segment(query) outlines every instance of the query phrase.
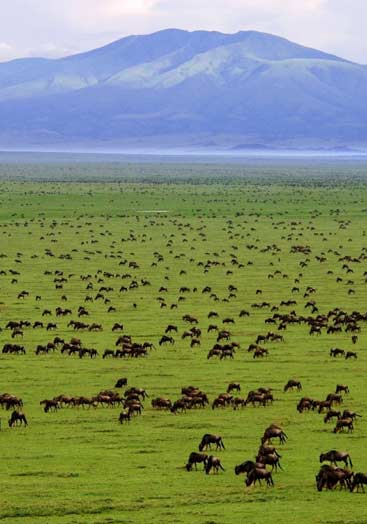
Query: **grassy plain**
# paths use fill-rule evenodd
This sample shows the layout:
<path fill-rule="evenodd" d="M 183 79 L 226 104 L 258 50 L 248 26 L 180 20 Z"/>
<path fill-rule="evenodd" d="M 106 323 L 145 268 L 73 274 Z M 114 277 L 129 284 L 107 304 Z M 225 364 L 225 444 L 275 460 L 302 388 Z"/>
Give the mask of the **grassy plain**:
<path fill-rule="evenodd" d="M 339 523 L 367 524 L 367 495 L 339 491 L 317 493 L 314 480 L 320 453 L 334 448 L 349 451 L 357 471 L 367 471 L 366 329 L 364 325 L 354 348 L 348 333 L 310 337 L 306 325 L 289 327 L 284 333 L 285 343 L 267 345 L 271 354 L 263 360 L 254 360 L 246 347 L 269 328 L 263 321 L 272 314 L 268 309 L 253 309 L 251 303 L 266 301 L 278 306 L 282 300 L 295 299 L 298 305 L 279 309 L 306 315 L 304 292 L 308 285 L 317 288 L 313 296 L 321 314 L 337 307 L 347 311 L 366 311 L 366 263 L 348 263 L 354 272 L 346 275 L 341 256 L 358 257 L 366 248 L 367 178 L 362 167 L 355 171 L 347 167 L 335 178 L 333 168 L 272 170 L 246 172 L 232 166 L 161 166 L 143 166 L 143 176 L 118 177 L 115 172 L 103 183 L 104 166 L 36 166 L 1 167 L 0 252 L 0 269 L 6 272 L 0 278 L 1 345 L 12 341 L 5 325 L 9 320 L 56 321 L 58 330 L 50 333 L 43 329 L 25 329 L 26 356 L 0 355 L 0 391 L 21 396 L 30 427 L 8 429 L 6 411 L 0 411 L 1 425 L 0 522 L 17 524 L 152 523 L 202 524 Z M 55 354 L 36 356 L 33 350 L 58 335 L 68 340 L 76 334 L 66 325 L 83 304 L 91 314 L 87 321 L 103 323 L 103 333 L 76 333 L 86 346 L 102 350 L 113 346 L 117 336 L 110 331 L 114 322 L 123 322 L 126 332 L 138 340 L 152 340 L 157 347 L 146 359 L 82 359 Z M 181 416 L 152 410 L 149 399 L 162 395 L 177 400 L 182 386 L 197 385 L 212 399 L 223 391 L 230 381 L 240 381 L 243 395 L 261 385 L 274 388 L 275 403 L 267 408 L 191 410 Z M 143 387 L 150 393 L 142 416 L 123 426 L 117 423 L 119 409 L 63 409 L 55 413 L 43 413 L 39 401 L 60 394 L 92 396 L 102 389 L 111 389 L 118 377 L 126 376 L 131 386 Z M 281 448 L 283 471 L 274 475 L 275 488 L 244 488 L 243 477 L 235 477 L 233 467 L 246 459 L 253 459 L 265 427 L 274 422 L 282 425 L 290 440 Z M 296 404 L 301 395 L 322 399 L 339 383 L 347 383 L 351 391 L 343 405 L 362 414 L 353 434 L 334 434 L 317 413 L 297 413 Z M 183 466 L 205 432 L 221 434 L 227 449 L 219 453 L 226 472 L 208 477 L 202 471 L 187 473 Z M 232 339 L 242 344 L 233 360 L 207 360 L 206 356 L 216 337 L 205 332 L 211 322 L 221 327 L 223 318 L 233 316 Z M 203 332 L 201 348 L 191 349 L 181 335 L 186 326 L 181 317 L 187 313 L 197 316 Z M 101 285 L 115 288 L 106 294 L 117 311 L 109 314 L 102 300 L 85 303 L 86 294 L 94 296 Z M 327 352 L 334 346 L 357 350 L 358 361 L 331 360 Z M 169 323 L 179 327 L 175 345 L 158 348 L 158 340 Z M 72 308 L 72 317 L 41 317 L 44 309 L 54 310 L 58 306 Z M 287 379 L 296 377 L 304 384 L 302 393 L 282 393 Z M 62 290 L 55 290 L 54 275 L 45 275 L 45 271 L 61 270 L 69 278 Z M 120 286 L 145 277 L 152 285 L 119 293 Z M 311 255 L 290 254 L 291 245 L 310 245 Z M 120 274 L 129 273 L 131 278 L 104 278 L 97 270 Z M 87 290 L 79 275 L 92 274 L 93 290 Z M 199 289 L 184 295 L 186 300 L 178 302 L 180 286 Z M 237 297 L 227 300 L 230 284 L 238 288 Z M 200 291 L 210 285 L 219 302 Z M 169 307 L 161 309 L 156 297 L 163 295 Z M 299 278 L 300 293 L 291 293 L 295 278 Z M 250 318 L 238 318 L 241 308 L 251 311 Z M 219 319 L 207 319 L 210 310 L 218 311 Z M 16 298 L 23 289 L 31 293 L 24 300 Z M 207 260 L 221 262 L 205 271 Z M 128 268 L 129 261 L 137 261 L 139 269 Z M 62 181 L 73 177 L 73 170 L 79 174 L 74 182 Z M 15 284 L 9 269 L 18 271 Z M 169 289 L 165 294 L 158 291 L 162 285 Z M 275 244 L 280 251 L 265 250 Z M 230 263 L 236 257 L 242 267 Z M 321 263 L 314 257 L 323 256 L 327 259 Z M 306 268 L 299 264 L 308 258 Z"/>

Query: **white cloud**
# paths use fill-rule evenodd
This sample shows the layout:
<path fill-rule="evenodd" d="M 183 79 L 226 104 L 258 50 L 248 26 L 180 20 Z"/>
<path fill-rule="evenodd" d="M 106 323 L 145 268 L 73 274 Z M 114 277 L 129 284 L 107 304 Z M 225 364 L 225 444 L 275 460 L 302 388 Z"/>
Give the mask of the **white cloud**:
<path fill-rule="evenodd" d="M 129 34 L 146 33 L 169 27 L 179 27 L 192 30 L 197 29 L 219 30 L 226 32 L 253 29 L 279 34 L 295 41 L 359 61 L 367 63 L 367 42 L 364 25 L 367 18 L 367 0 L 362 0 L 1 0 L 0 34 L 6 48 L 0 46 L 0 60 L 21 56 L 60 56 L 96 47 Z"/>
<path fill-rule="evenodd" d="M 13 47 L 9 44 L 5 42 L 0 42 L 0 61 L 8 60 L 13 57 L 14 53 L 14 51 Z"/>

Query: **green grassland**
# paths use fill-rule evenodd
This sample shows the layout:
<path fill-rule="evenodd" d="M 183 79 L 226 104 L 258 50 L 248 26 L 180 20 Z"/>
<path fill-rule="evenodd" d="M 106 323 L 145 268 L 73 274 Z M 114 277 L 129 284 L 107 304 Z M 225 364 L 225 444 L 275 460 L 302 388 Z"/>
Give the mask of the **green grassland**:
<path fill-rule="evenodd" d="M 350 332 L 310 337 L 304 324 L 287 327 L 284 343 L 267 344 L 270 356 L 255 361 L 247 350 L 258 334 L 277 329 L 264 323 L 271 310 L 251 308 L 251 304 L 266 301 L 279 307 L 281 300 L 294 299 L 298 305 L 278 308 L 281 313 L 295 309 L 299 315 L 309 315 L 304 294 L 308 285 L 317 289 L 309 298 L 315 300 L 321 314 L 337 307 L 349 312 L 367 310 L 366 263 L 348 263 L 353 273 L 346 274 L 341 256 L 359 257 L 366 247 L 367 181 L 360 166 L 356 172 L 345 166 L 337 177 L 331 168 L 287 169 L 276 168 L 272 178 L 270 166 L 249 173 L 233 166 L 165 166 L 143 167 L 140 179 L 134 166 L 132 177 L 110 177 L 103 184 L 103 168 L 74 166 L 79 175 L 72 183 L 73 166 L 35 166 L 1 168 L 0 195 L 0 271 L 1 345 L 13 341 L 5 325 L 10 320 L 57 322 L 57 331 L 25 328 L 23 342 L 27 352 L 24 356 L 0 354 L 0 393 L 8 392 L 22 398 L 29 427 L 7 428 L 8 412 L 0 410 L 1 425 L 0 522 L 19 524 L 150 523 L 207 524 L 334 523 L 367 524 L 367 495 L 343 491 L 317 492 L 314 479 L 319 467 L 319 454 L 333 448 L 350 452 L 356 471 L 367 471 L 366 327 L 362 322 L 357 344 L 353 347 Z M 232 381 L 241 382 L 243 396 L 260 386 L 273 388 L 275 403 L 265 408 L 194 409 L 179 415 L 152 410 L 149 400 L 158 396 L 179 399 L 182 386 L 197 385 L 213 400 Z M 126 376 L 130 386 L 144 387 L 149 394 L 143 415 L 122 426 L 118 422 L 119 408 L 62 409 L 55 413 L 44 413 L 39 401 L 61 394 L 93 396 L 101 390 L 113 388 L 116 379 Z M 275 487 L 244 487 L 244 477 L 234 475 L 234 465 L 255 457 L 263 430 L 271 423 L 281 424 L 290 439 L 280 449 L 284 471 L 274 474 Z M 295 406 L 301 396 L 323 399 L 339 383 L 348 383 L 350 390 L 342 406 L 362 414 L 352 434 L 333 434 L 333 424 L 326 424 L 317 412 L 298 414 Z M 187 458 L 207 432 L 222 435 L 227 450 L 218 452 L 226 472 L 206 476 L 202 471 L 187 473 L 184 467 Z M 120 322 L 135 341 L 152 341 L 157 347 L 142 359 L 101 359 L 105 348 L 114 348 L 117 335 L 110 330 L 115 322 Z M 86 347 L 95 347 L 101 355 L 94 360 L 55 354 L 35 356 L 35 347 L 51 340 L 56 334 L 66 339 L 79 335 Z M 233 360 L 207 360 L 207 353 L 216 341 L 216 334 L 206 332 L 210 322 L 222 327 L 224 317 L 233 317 L 232 339 L 241 345 Z M 91 314 L 85 321 L 102 323 L 102 333 L 76 332 L 66 326 L 83 304 Z M 188 326 L 181 318 L 187 313 L 196 316 L 203 331 L 201 347 L 193 349 L 180 336 Z M 168 323 L 179 327 L 174 346 L 157 346 Z M 358 352 L 358 360 L 330 359 L 329 349 L 335 346 Z M 94 297 L 101 286 L 111 286 L 114 290 L 104 294 L 111 304 L 98 300 L 85 303 L 86 294 Z M 304 391 L 283 393 L 283 386 L 291 377 L 301 380 Z M 120 286 L 147 278 L 151 284 L 120 293 Z M 68 278 L 62 289 L 55 289 L 54 272 L 59 270 Z M 56 306 L 71 308 L 73 316 L 55 318 Z M 289 253 L 294 245 L 309 245 L 311 254 Z M 131 274 L 131 278 L 106 278 L 102 273 Z M 79 276 L 92 274 L 93 290 Z M 208 285 L 220 300 L 200 292 Z M 228 285 L 237 287 L 236 297 L 229 298 Z M 178 303 L 182 285 L 191 288 Z M 250 317 L 239 318 L 240 309 L 250 310 Z M 218 319 L 207 319 L 210 310 L 218 311 Z M 164 297 L 168 308 L 160 308 L 158 297 Z M 43 309 L 51 309 L 53 316 L 42 318 Z M 30 293 L 25 299 L 16 298 L 23 289 Z M 206 270 L 207 260 L 220 262 Z M 108 305 L 115 306 L 116 312 L 107 313 Z M 132 260 L 139 264 L 137 269 L 128 266 Z M 300 293 L 290 293 L 296 284 Z M 169 292 L 158 292 L 163 285 Z"/>

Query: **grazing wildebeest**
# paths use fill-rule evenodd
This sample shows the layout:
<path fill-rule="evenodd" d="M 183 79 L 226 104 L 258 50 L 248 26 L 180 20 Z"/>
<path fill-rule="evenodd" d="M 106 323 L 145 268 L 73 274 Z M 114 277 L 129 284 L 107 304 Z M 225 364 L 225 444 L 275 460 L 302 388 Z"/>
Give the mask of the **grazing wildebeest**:
<path fill-rule="evenodd" d="M 236 397 L 232 399 L 232 405 L 234 410 L 235 410 L 239 407 L 245 407 L 246 405 L 246 399 L 240 397 Z"/>
<path fill-rule="evenodd" d="M 290 379 L 284 387 L 284 392 L 289 391 L 287 390 L 295 388 L 299 391 L 302 390 L 302 386 L 300 381 L 292 379 Z"/>
<path fill-rule="evenodd" d="M 331 403 L 340 404 L 343 402 L 343 399 L 341 395 L 333 393 L 327 394 L 326 401 L 330 401 Z"/>
<path fill-rule="evenodd" d="M 337 418 L 338 420 L 341 416 L 341 411 L 329 410 L 326 414 L 324 418 L 324 422 L 326 423 L 333 418 Z"/>
<path fill-rule="evenodd" d="M 357 417 L 361 418 L 363 416 L 353 411 L 349 410 L 344 410 L 341 416 L 341 418 L 345 419 L 346 418 L 350 418 L 354 421 L 356 418 Z"/>
<path fill-rule="evenodd" d="M 221 468 L 224 472 L 224 469 L 219 458 L 211 455 L 207 460 L 207 462 L 205 466 L 205 473 L 208 475 L 213 468 L 214 472 L 214 473 L 218 473 Z"/>
<path fill-rule="evenodd" d="M 122 388 L 122 387 L 127 385 L 127 378 L 123 377 L 125 378 L 122 378 L 118 379 L 114 387 L 117 388 Z"/>
<path fill-rule="evenodd" d="M 277 451 L 275 447 L 276 446 L 268 445 L 260 445 L 258 452 L 258 455 L 275 455 L 279 458 L 281 458 L 281 456 Z"/>
<path fill-rule="evenodd" d="M 224 407 L 226 406 L 226 402 L 224 398 L 219 397 L 215 399 L 214 398 L 212 405 L 212 409 L 214 410 L 216 408 L 220 407 Z"/>
<path fill-rule="evenodd" d="M 367 475 L 363 473 L 359 472 L 355 473 L 351 481 L 350 490 L 352 493 L 357 487 L 357 492 L 361 486 L 363 493 L 365 492 L 364 485 L 367 485 Z"/>
<path fill-rule="evenodd" d="M 15 329 L 14 329 L 11 335 L 12 338 L 15 338 L 17 336 L 23 337 L 24 334 L 23 333 L 22 329 L 17 328 Z"/>
<path fill-rule="evenodd" d="M 130 409 L 127 411 L 122 411 L 119 416 L 119 421 L 122 425 L 125 422 L 129 423 L 131 418 L 131 414 Z"/>
<path fill-rule="evenodd" d="M 22 399 L 16 397 L 16 396 L 6 393 L 0 395 L 0 404 L 3 409 L 5 407 L 8 412 L 11 409 L 19 408 L 23 407 L 23 403 Z"/>
<path fill-rule="evenodd" d="M 332 348 L 329 353 L 331 357 L 345 356 L 345 351 L 342 349 L 336 348 Z"/>
<path fill-rule="evenodd" d="M 136 414 L 142 415 L 142 405 L 139 403 L 133 402 L 128 405 L 128 412 L 129 416 Z"/>
<path fill-rule="evenodd" d="M 60 407 L 59 403 L 55 400 L 54 399 L 50 400 L 45 399 L 40 402 L 41 403 L 39 404 L 44 406 L 44 412 L 47 413 L 53 409 L 55 411 L 60 408 Z"/>
<path fill-rule="evenodd" d="M 197 464 L 199 463 L 203 463 L 203 465 L 204 471 L 207 464 L 208 459 L 208 455 L 204 453 L 191 452 L 189 456 L 186 466 L 185 466 L 187 471 L 191 471 L 193 466 L 194 466 L 196 471 L 197 471 Z"/>
<path fill-rule="evenodd" d="M 351 467 L 353 467 L 353 465 L 350 456 L 347 452 L 342 452 L 335 450 L 331 450 L 327 452 L 322 454 L 321 453 L 319 459 L 320 463 L 325 462 L 323 461 L 328 461 L 333 464 L 336 465 L 337 462 L 343 462 L 345 463 L 345 467 L 348 467 L 348 462 Z"/>
<path fill-rule="evenodd" d="M 272 472 L 275 469 L 277 472 L 278 466 L 281 470 L 283 469 L 280 463 L 279 455 L 275 454 L 268 454 L 264 455 L 260 454 L 256 457 L 256 461 L 265 465 L 271 465 L 272 467 Z"/>
<path fill-rule="evenodd" d="M 140 388 L 132 387 L 125 391 L 124 396 L 127 397 L 132 394 L 135 394 L 139 396 L 143 399 L 150 396 L 148 394 L 143 388 Z"/>
<path fill-rule="evenodd" d="M 257 347 L 254 351 L 253 356 L 254 359 L 259 357 L 263 357 L 268 355 L 269 352 L 268 351 L 266 348 Z"/>
<path fill-rule="evenodd" d="M 225 447 L 221 436 L 217 435 L 209 434 L 205 434 L 202 438 L 201 442 L 199 445 L 199 450 L 200 452 L 207 449 L 211 449 L 211 444 L 216 444 L 216 450 L 221 449 L 225 449 Z"/>
<path fill-rule="evenodd" d="M 172 332 L 176 332 L 177 334 L 178 330 L 178 329 L 176 325 L 169 324 L 165 330 L 165 334 L 168 334 Z"/>
<path fill-rule="evenodd" d="M 239 383 L 232 382 L 228 385 L 227 389 L 227 393 L 230 393 L 232 391 L 241 391 L 241 387 Z"/>
<path fill-rule="evenodd" d="M 342 392 L 345 393 L 350 393 L 348 385 L 337 384 L 335 392 L 337 394 Z"/>
<path fill-rule="evenodd" d="M 207 357 L 208 360 L 214 356 L 218 356 L 220 357 L 222 353 L 222 350 L 218 348 L 213 348 L 208 352 Z"/>
<path fill-rule="evenodd" d="M 331 465 L 322 465 L 319 472 L 316 478 L 316 486 L 318 491 L 321 491 L 325 487 L 330 490 L 335 488 L 339 483 L 341 487 L 350 488 L 351 486 L 351 479 L 353 478 L 353 474 L 351 471 L 344 469 Z"/>
<path fill-rule="evenodd" d="M 108 357 L 114 357 L 115 355 L 115 354 L 114 350 L 108 349 L 106 349 L 103 354 L 102 357 L 104 359 Z"/>
<path fill-rule="evenodd" d="M 276 426 L 269 426 L 265 431 L 260 443 L 264 444 L 269 441 L 273 438 L 279 438 L 280 443 L 283 444 L 285 443 L 288 437 L 282 429 Z"/>
<path fill-rule="evenodd" d="M 297 410 L 300 414 L 301 413 L 304 411 L 308 411 L 313 408 L 313 400 L 309 398 L 303 398 L 298 402 L 297 406 Z"/>
<path fill-rule="evenodd" d="M 187 407 L 191 408 L 191 403 L 187 403 L 185 399 L 177 399 L 173 404 L 170 410 L 171 412 L 175 414 L 179 412 L 179 411 L 184 412 L 186 412 Z"/>
<path fill-rule="evenodd" d="M 172 404 L 172 402 L 168 399 L 163 397 L 159 397 L 159 398 L 152 399 L 151 404 L 154 409 L 164 409 L 171 410 Z"/>
<path fill-rule="evenodd" d="M 268 486 L 274 486 L 274 483 L 272 477 L 271 472 L 266 470 L 265 468 L 255 468 L 250 471 L 246 480 L 245 483 L 247 487 L 251 485 L 251 484 L 255 484 L 256 481 L 265 480 Z"/>
<path fill-rule="evenodd" d="M 264 468 L 265 466 L 264 464 L 256 463 L 250 460 L 248 460 L 236 466 L 235 467 L 235 475 L 239 475 L 243 473 L 249 473 L 255 468 Z"/>
<path fill-rule="evenodd" d="M 18 421 L 22 426 L 23 422 L 26 427 L 28 425 L 27 420 L 23 412 L 13 411 L 9 420 L 8 419 L 8 423 L 9 427 L 11 427 L 15 424 L 16 425 L 18 425 Z"/>
<path fill-rule="evenodd" d="M 353 420 L 351 418 L 347 418 L 343 419 L 341 417 L 336 423 L 336 425 L 333 431 L 334 433 L 338 433 L 344 430 L 344 428 L 348 428 L 348 432 L 353 432 L 354 428 L 353 424 Z"/>
<path fill-rule="evenodd" d="M 174 344 L 174 340 L 173 337 L 165 335 L 163 335 L 160 340 L 159 342 L 159 346 L 161 346 L 166 343 L 168 343 L 172 345 Z"/>

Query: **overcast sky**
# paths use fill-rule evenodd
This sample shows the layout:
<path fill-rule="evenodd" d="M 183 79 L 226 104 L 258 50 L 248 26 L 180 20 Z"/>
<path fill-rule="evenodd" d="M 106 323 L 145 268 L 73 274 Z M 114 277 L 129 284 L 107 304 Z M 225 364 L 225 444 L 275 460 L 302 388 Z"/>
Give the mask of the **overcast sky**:
<path fill-rule="evenodd" d="M 0 25 L 0 61 L 32 56 L 59 57 L 94 48 L 130 34 L 150 33 L 161 29 L 174 27 L 191 30 L 199 29 L 216 30 L 230 33 L 242 30 L 257 30 L 277 34 L 299 43 L 317 48 L 367 65 L 367 40 L 366 36 L 367 0 L 1 0 Z"/>

